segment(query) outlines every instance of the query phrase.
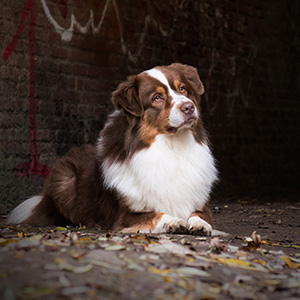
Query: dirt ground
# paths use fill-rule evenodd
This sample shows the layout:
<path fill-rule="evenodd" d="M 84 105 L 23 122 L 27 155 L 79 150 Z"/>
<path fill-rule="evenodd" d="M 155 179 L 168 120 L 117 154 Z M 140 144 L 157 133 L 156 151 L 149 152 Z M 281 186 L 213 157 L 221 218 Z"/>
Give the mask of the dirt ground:
<path fill-rule="evenodd" d="M 300 202 L 294 201 L 259 202 L 249 198 L 232 200 L 212 201 L 211 206 L 216 229 L 230 234 L 225 236 L 215 231 L 212 237 L 160 234 L 111 234 L 97 229 L 53 227 L 39 228 L 24 226 L 9 227 L 4 224 L 6 216 L 2 217 L 0 232 L 0 299 L 8 300 L 21 299 L 219 299 L 300 300 Z"/>

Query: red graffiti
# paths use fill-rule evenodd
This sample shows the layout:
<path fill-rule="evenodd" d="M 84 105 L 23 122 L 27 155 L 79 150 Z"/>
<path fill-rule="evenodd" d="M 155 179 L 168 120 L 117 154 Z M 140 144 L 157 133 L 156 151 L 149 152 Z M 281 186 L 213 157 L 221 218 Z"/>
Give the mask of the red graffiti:
<path fill-rule="evenodd" d="M 35 46 L 34 41 L 35 35 L 34 4 L 34 0 L 27 0 L 21 18 L 21 22 L 15 35 L 11 43 L 7 47 L 4 52 L 4 59 L 8 60 L 15 47 L 20 36 L 27 16 L 29 15 L 29 47 L 30 69 L 30 112 L 29 116 L 30 122 L 30 142 L 31 158 L 29 162 L 22 163 L 15 168 L 15 172 L 16 176 L 21 177 L 33 175 L 37 175 L 45 178 L 49 172 L 49 168 L 45 165 L 39 164 L 37 157 L 36 132 L 35 118 L 36 108 L 34 90 L 34 60 Z"/>

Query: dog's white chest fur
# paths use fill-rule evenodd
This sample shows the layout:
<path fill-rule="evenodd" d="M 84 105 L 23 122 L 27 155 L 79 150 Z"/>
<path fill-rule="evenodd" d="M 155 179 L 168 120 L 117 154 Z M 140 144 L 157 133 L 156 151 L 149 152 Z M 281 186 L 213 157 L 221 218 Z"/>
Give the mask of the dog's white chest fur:
<path fill-rule="evenodd" d="M 168 213 L 169 215 L 187 220 L 194 211 L 201 210 L 208 198 L 213 183 L 216 179 L 217 173 L 211 153 L 207 145 L 201 145 L 195 142 L 193 135 L 190 130 L 181 130 L 176 135 L 158 135 L 154 143 L 147 149 L 138 152 L 130 159 L 122 163 L 114 163 L 110 165 L 105 161 L 102 166 L 104 175 L 104 183 L 109 188 L 115 188 L 126 200 L 127 205 L 135 212 L 148 212 L 152 211 Z"/>

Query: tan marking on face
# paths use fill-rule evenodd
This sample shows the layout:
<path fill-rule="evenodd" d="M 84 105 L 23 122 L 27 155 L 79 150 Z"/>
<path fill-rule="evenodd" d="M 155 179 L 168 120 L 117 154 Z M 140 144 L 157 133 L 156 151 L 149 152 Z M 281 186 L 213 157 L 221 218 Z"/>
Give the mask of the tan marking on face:
<path fill-rule="evenodd" d="M 177 91 L 179 91 L 179 88 L 181 84 L 179 80 L 175 79 L 174 81 L 174 85 Z"/>
<path fill-rule="evenodd" d="M 163 133 L 167 133 L 168 126 L 169 128 L 170 126 L 168 116 L 169 116 L 170 110 L 172 108 L 165 109 L 167 108 L 163 108 L 159 113 L 157 117 L 154 122 L 151 123 L 148 121 L 147 114 L 145 114 L 142 123 L 141 122 L 140 133 L 141 137 L 144 143 L 148 144 L 152 144 L 155 140 L 155 137 L 159 134 Z"/>
<path fill-rule="evenodd" d="M 165 89 L 164 88 L 159 86 L 159 87 L 156 88 L 156 91 L 158 94 L 165 95 Z"/>

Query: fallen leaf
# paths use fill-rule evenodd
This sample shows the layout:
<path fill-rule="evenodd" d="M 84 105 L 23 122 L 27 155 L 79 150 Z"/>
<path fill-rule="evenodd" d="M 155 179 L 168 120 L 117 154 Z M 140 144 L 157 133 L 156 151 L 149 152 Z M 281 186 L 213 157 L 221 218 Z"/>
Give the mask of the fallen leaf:
<path fill-rule="evenodd" d="M 261 265 L 265 266 L 266 264 L 266 262 L 265 262 L 257 259 L 253 261 Z"/>
<path fill-rule="evenodd" d="M 159 256 L 154 254 L 150 254 L 146 253 L 147 254 L 142 254 L 140 257 L 141 260 L 151 261 L 156 260 L 154 261 L 159 260 L 160 257 Z"/>
<path fill-rule="evenodd" d="M 172 273 L 173 273 L 177 272 L 173 269 L 165 269 L 161 270 L 155 267 L 150 267 L 149 266 L 148 271 L 155 274 L 164 275 L 166 275 Z"/>
<path fill-rule="evenodd" d="M 94 241 L 90 238 L 84 237 L 86 238 L 79 238 L 78 241 L 83 244 L 89 244 L 93 242 Z"/>
<path fill-rule="evenodd" d="M 228 245 L 227 246 L 227 251 L 232 252 L 236 252 L 240 249 L 239 248 L 238 246 Z"/>
<path fill-rule="evenodd" d="M 20 240 L 18 239 L 6 239 L 8 240 L 3 239 L 5 240 L 0 243 L 2 246 L 6 246 L 12 243 L 18 242 Z"/>
<path fill-rule="evenodd" d="M 27 240 L 32 240 L 39 241 L 44 237 L 43 234 L 37 234 L 35 235 L 34 235 L 30 237 L 27 238 Z"/>
<path fill-rule="evenodd" d="M 115 252 L 111 251 L 107 251 L 100 249 L 99 249 L 91 251 L 85 257 L 88 261 L 88 262 L 98 266 L 102 266 L 106 268 L 116 269 L 120 269 L 126 265 L 126 263 L 118 257 L 117 256 Z"/>
<path fill-rule="evenodd" d="M 223 286 L 223 291 L 225 291 L 229 293 L 234 299 L 238 298 L 239 299 L 257 299 L 257 297 L 255 294 L 256 291 L 255 290 L 252 286 L 243 285 L 234 283 L 225 283 Z"/>
<path fill-rule="evenodd" d="M 89 264 L 88 265 L 75 267 L 74 266 L 73 273 L 80 274 L 86 273 L 92 270 L 93 269 L 93 265 Z"/>
<path fill-rule="evenodd" d="M 222 291 L 222 287 L 214 284 L 210 284 L 204 283 L 200 281 L 197 281 L 195 285 L 195 290 L 194 295 L 195 293 L 195 299 L 216 299 L 214 298 L 220 299 L 220 295 L 219 295 Z"/>
<path fill-rule="evenodd" d="M 150 239 L 149 238 L 144 236 L 137 235 L 135 236 L 131 236 L 131 242 L 134 244 L 148 244 L 150 243 Z"/>
<path fill-rule="evenodd" d="M 280 256 L 281 259 L 284 260 L 289 267 L 289 268 L 296 269 L 300 267 L 300 263 L 293 263 L 289 257 L 284 256 Z"/>
<path fill-rule="evenodd" d="M 261 243 L 261 236 L 254 231 L 251 235 L 250 237 L 246 237 L 245 240 L 248 244 L 247 245 L 251 250 L 255 250 L 260 247 Z"/>
<path fill-rule="evenodd" d="M 159 253 L 170 253 L 180 255 L 192 254 L 193 252 L 186 247 L 182 246 L 184 245 L 179 245 L 171 242 L 171 243 L 162 244 L 158 245 L 149 245 L 149 250 L 150 252 Z"/>
<path fill-rule="evenodd" d="M 28 239 L 24 239 L 26 238 L 20 240 L 16 240 L 13 242 L 8 243 L 5 249 L 3 248 L 2 247 L 2 251 L 11 250 L 17 250 L 26 249 L 26 250 L 31 248 L 36 247 L 40 245 L 40 242 L 36 240 Z"/>
<path fill-rule="evenodd" d="M 132 260 L 127 257 L 126 256 L 122 254 L 121 256 L 120 254 L 120 257 L 122 260 L 128 264 L 128 268 L 131 269 L 140 271 L 144 271 L 144 268 L 140 266 Z"/>
<path fill-rule="evenodd" d="M 75 287 L 65 288 L 61 291 L 62 295 L 67 296 L 77 294 L 87 293 L 89 290 L 89 288 L 85 286 L 77 286 L 79 287 Z"/>
<path fill-rule="evenodd" d="M 66 288 L 71 286 L 71 282 L 66 276 L 62 275 L 60 275 L 58 279 L 59 279 L 59 283 L 64 287 Z"/>
<path fill-rule="evenodd" d="M 232 258 L 224 258 L 216 256 L 211 256 L 215 259 L 225 265 L 231 266 L 232 267 L 236 267 L 249 270 L 257 271 L 261 271 L 263 270 L 254 267 L 251 262 L 246 261 L 244 260 Z"/>
<path fill-rule="evenodd" d="M 168 276 L 164 276 L 162 277 L 165 282 L 167 283 L 171 283 L 174 279 L 168 277 Z"/>
<path fill-rule="evenodd" d="M 181 279 L 177 281 L 177 285 L 181 288 L 189 290 L 193 290 L 194 288 L 194 286 L 187 280 L 186 280 Z"/>
<path fill-rule="evenodd" d="M 88 262 L 93 265 L 106 268 L 109 269 L 117 270 L 121 270 L 122 268 L 119 266 L 111 264 L 106 262 L 100 261 L 93 259 L 89 259 Z"/>
<path fill-rule="evenodd" d="M 65 227 L 61 227 L 59 226 L 54 229 L 56 231 L 65 231 L 69 230 Z"/>
<path fill-rule="evenodd" d="M 47 296 L 53 293 L 55 291 L 51 288 L 47 287 L 26 287 L 23 291 L 24 295 L 26 299 L 42 299 L 42 298 Z"/>
<path fill-rule="evenodd" d="M 93 267 L 93 265 L 89 264 L 85 266 L 74 266 L 70 264 L 62 262 L 58 264 L 58 267 L 60 270 L 72 272 L 77 274 L 81 274 L 89 272 Z"/>
<path fill-rule="evenodd" d="M 283 282 L 281 282 L 280 287 L 283 288 L 296 288 L 300 287 L 300 279 L 298 278 L 289 278 Z"/>
<path fill-rule="evenodd" d="M 297 263 L 300 263 L 300 259 L 292 257 L 289 257 L 291 260 Z"/>
<path fill-rule="evenodd" d="M 56 264 L 63 263 L 67 263 L 67 259 L 60 257 L 56 257 L 55 259 L 54 257 L 54 261 Z"/>
<path fill-rule="evenodd" d="M 7 241 L 7 239 L 1 238 L 0 239 L 0 245 L 1 245 Z"/>
<path fill-rule="evenodd" d="M 26 237 L 26 234 L 22 232 L 18 232 L 17 234 L 18 238 L 22 238 Z"/>
<path fill-rule="evenodd" d="M 114 251 L 125 250 L 126 248 L 126 246 L 124 245 L 112 245 L 105 248 L 106 251 Z"/>
<path fill-rule="evenodd" d="M 209 277 L 212 275 L 207 272 L 199 269 L 198 269 L 190 267 L 184 267 L 176 269 L 176 272 L 181 276 L 196 276 Z"/>
<path fill-rule="evenodd" d="M 45 240 L 41 242 L 43 243 L 42 244 L 46 246 L 52 247 L 61 246 L 70 246 L 71 244 L 72 243 L 68 241 L 52 240 Z"/>
<path fill-rule="evenodd" d="M 71 249 L 68 254 L 74 259 L 78 259 L 77 260 L 83 257 L 86 253 L 85 251 L 80 251 L 76 249 Z"/>
<path fill-rule="evenodd" d="M 273 246 L 278 246 L 281 244 L 278 242 L 267 242 L 269 241 L 262 240 L 261 243 Z"/>

